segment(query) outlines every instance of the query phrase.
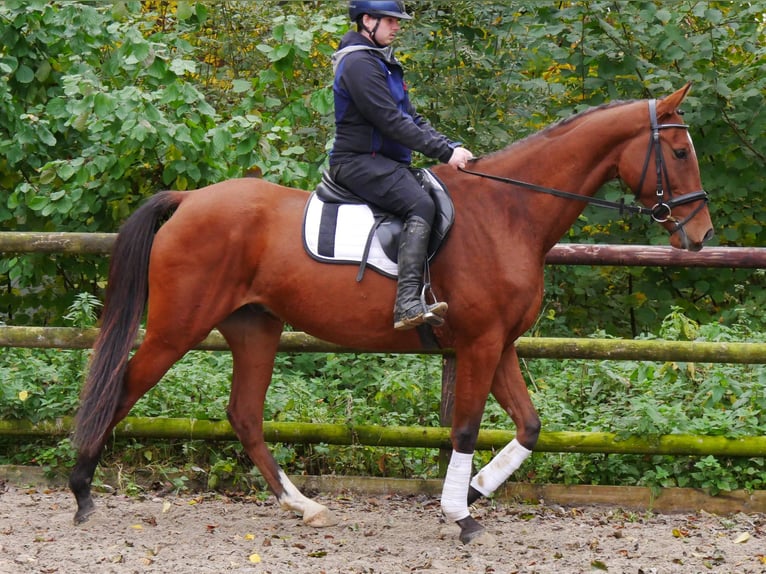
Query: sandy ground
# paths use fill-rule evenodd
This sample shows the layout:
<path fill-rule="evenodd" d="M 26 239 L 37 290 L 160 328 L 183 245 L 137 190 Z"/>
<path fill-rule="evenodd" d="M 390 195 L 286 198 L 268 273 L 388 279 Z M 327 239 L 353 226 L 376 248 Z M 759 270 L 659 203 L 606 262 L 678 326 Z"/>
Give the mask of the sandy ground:
<path fill-rule="evenodd" d="M 315 529 L 303 525 L 298 517 L 279 508 L 272 497 L 265 502 L 251 496 L 226 496 L 214 493 L 183 495 L 150 493 L 136 498 L 119 494 L 97 495 L 98 511 L 89 522 L 76 528 L 71 524 L 75 503 L 68 490 L 23 489 L 0 481 L 0 574 L 46 573 L 272 573 L 363 573 L 367 574 L 410 573 L 569 573 L 596 572 L 647 574 L 712 572 L 745 574 L 766 572 L 766 514 L 738 514 L 724 517 L 703 513 L 677 515 L 639 514 L 601 507 L 569 507 L 482 502 L 474 508 L 474 514 L 487 528 L 489 535 L 483 544 L 463 546 L 457 541 L 457 526 L 444 523 L 436 496 L 319 495 L 315 498 L 332 509 L 341 522 L 333 528 Z"/>

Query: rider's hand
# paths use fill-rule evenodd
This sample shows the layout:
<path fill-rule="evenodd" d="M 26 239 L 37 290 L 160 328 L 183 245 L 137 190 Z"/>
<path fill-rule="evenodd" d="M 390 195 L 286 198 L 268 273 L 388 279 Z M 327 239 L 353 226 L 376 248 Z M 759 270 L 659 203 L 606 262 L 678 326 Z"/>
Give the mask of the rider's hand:
<path fill-rule="evenodd" d="M 463 147 L 456 147 L 453 151 L 452 155 L 448 163 L 451 166 L 456 169 L 461 168 L 465 168 L 468 160 L 473 159 L 473 154 L 467 149 Z"/>

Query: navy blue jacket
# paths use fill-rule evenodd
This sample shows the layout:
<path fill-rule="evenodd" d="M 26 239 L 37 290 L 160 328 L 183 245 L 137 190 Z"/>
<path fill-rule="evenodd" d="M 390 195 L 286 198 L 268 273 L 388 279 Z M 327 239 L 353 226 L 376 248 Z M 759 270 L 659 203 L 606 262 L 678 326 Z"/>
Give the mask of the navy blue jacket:
<path fill-rule="evenodd" d="M 403 76 L 403 69 L 393 55 L 391 48 L 378 48 L 358 32 L 350 31 L 342 39 L 338 50 L 332 59 L 335 70 L 334 92 L 336 131 L 334 144 L 330 158 L 330 165 L 340 164 L 360 154 L 381 154 L 396 161 L 410 164 L 412 149 L 447 164 L 456 144 L 438 132 L 423 118 L 416 113 L 409 99 Z"/>

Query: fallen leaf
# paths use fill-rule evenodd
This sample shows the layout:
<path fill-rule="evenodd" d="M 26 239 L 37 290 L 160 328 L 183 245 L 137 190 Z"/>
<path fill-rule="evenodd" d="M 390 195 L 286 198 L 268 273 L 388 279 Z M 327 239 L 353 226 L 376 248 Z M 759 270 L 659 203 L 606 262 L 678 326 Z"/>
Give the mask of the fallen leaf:
<path fill-rule="evenodd" d="M 742 532 L 744 533 L 739 534 L 734 541 L 734 543 L 739 544 L 746 542 L 750 539 L 750 534 L 746 532 Z"/>
<path fill-rule="evenodd" d="M 248 533 L 244 535 L 244 539 L 248 541 L 250 541 L 254 540 L 255 537 L 253 533 Z"/>
<path fill-rule="evenodd" d="M 595 560 L 591 562 L 591 568 L 596 569 L 604 571 L 608 571 L 608 569 L 607 565 L 603 562 L 599 560 Z"/>
<path fill-rule="evenodd" d="M 131 527 L 132 529 L 139 530 L 143 529 L 143 526 L 140 524 L 133 524 Z"/>
<path fill-rule="evenodd" d="M 163 502 L 162 513 L 166 513 L 170 510 L 171 506 L 172 506 L 170 501 L 166 500 Z"/>
<path fill-rule="evenodd" d="M 256 563 L 256 564 L 261 562 L 261 558 L 258 553 L 254 553 L 249 556 L 249 561 L 252 563 Z"/>

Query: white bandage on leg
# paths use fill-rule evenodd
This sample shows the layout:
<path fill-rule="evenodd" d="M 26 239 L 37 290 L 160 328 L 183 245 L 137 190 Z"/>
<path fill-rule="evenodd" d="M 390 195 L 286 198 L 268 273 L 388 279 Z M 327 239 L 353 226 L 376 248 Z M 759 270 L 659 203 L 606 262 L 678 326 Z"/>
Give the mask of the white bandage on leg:
<path fill-rule="evenodd" d="M 511 442 L 502 449 L 471 481 L 470 485 L 484 496 L 488 496 L 494 492 L 513 472 L 517 470 L 532 451 L 524 447 L 514 438 Z"/>
<path fill-rule="evenodd" d="M 453 450 L 443 485 L 441 504 L 444 515 L 452 521 L 460 520 L 470 515 L 467 503 L 467 498 L 472 469 L 473 454 L 460 453 Z"/>

